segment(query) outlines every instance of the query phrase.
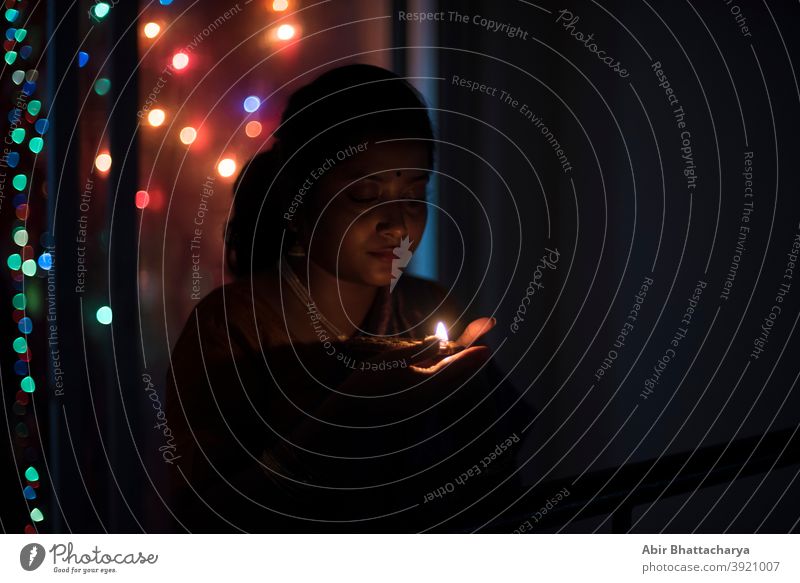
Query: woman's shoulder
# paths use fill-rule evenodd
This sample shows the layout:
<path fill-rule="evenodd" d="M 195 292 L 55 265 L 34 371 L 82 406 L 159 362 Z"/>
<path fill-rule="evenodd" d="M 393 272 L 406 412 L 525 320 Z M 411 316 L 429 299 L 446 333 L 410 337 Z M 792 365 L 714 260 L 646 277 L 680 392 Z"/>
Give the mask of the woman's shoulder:
<path fill-rule="evenodd" d="M 274 283 L 270 274 L 262 273 L 246 279 L 239 279 L 228 282 L 214 289 L 201 299 L 192 310 L 185 326 L 195 326 L 204 332 L 235 331 L 245 331 L 257 324 L 259 329 L 268 332 L 277 320 L 269 298 L 270 291 Z"/>

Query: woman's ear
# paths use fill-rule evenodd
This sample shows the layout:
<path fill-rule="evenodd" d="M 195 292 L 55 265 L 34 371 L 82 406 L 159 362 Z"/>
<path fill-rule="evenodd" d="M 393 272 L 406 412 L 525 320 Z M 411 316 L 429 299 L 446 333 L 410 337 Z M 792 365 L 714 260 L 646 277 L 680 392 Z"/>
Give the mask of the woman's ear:
<path fill-rule="evenodd" d="M 304 211 L 298 211 L 286 228 L 289 232 L 289 238 L 288 242 L 294 253 L 299 253 L 302 248 L 303 255 L 307 251 L 309 243 L 309 231 Z"/>
<path fill-rule="evenodd" d="M 305 245 L 307 241 L 307 233 L 308 231 L 304 213 L 298 212 L 295 216 L 291 224 L 291 231 L 295 241 Z"/>

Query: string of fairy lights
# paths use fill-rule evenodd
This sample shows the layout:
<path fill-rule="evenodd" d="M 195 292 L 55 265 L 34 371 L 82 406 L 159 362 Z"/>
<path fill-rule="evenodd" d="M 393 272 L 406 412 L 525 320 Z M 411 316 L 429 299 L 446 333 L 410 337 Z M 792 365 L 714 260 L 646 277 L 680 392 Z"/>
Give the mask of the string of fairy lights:
<path fill-rule="evenodd" d="M 283 42 L 295 39 L 298 35 L 298 25 L 284 22 L 267 31 L 267 37 L 274 41 Z M 189 51 L 181 49 L 174 52 L 168 64 L 172 72 L 182 73 L 191 70 L 192 59 Z M 229 178 L 235 175 L 238 167 L 236 157 L 232 155 L 223 155 L 216 163 L 216 172 L 220 177 Z M 169 116 L 165 109 L 157 107 L 147 111 L 146 122 L 152 129 L 164 126 Z M 142 35 L 148 41 L 157 41 L 165 30 L 161 22 L 155 21 L 147 21 L 141 28 Z M 192 126 L 182 126 L 176 132 L 179 141 L 186 146 L 193 144 L 199 137 L 199 129 Z M 242 100 L 242 109 L 250 117 L 262 107 L 262 100 L 259 96 L 251 95 Z M 262 123 L 256 119 L 251 119 L 243 126 L 246 137 L 255 139 L 261 135 L 263 130 Z M 111 159 L 106 151 L 97 156 L 96 167 L 102 172 L 106 172 L 110 169 Z M 147 191 L 141 190 L 136 193 L 135 203 L 138 208 L 143 209 L 147 207 L 151 198 Z M 273 0 L 270 7 L 273 12 L 280 13 L 290 9 L 290 2 L 286 0 Z M 161 4 L 167 5 L 172 4 L 172 0 L 161 0 Z"/>
<path fill-rule="evenodd" d="M 43 251 L 37 257 L 29 231 L 29 198 L 32 187 L 26 167 L 33 168 L 38 155 L 43 151 L 49 123 L 47 117 L 42 117 L 42 102 L 34 97 L 37 88 L 38 70 L 25 68 L 34 53 L 33 45 L 25 43 L 29 31 L 20 25 L 26 21 L 23 13 L 27 0 L 5 0 L 2 18 L 5 22 L 4 62 L 13 69 L 11 77 L 14 104 L 8 115 L 10 128 L 5 140 L 4 152 L 0 159 L 0 189 L 5 189 L 6 169 L 11 176 L 15 214 L 11 235 L 14 247 L 6 262 L 14 289 L 12 318 L 19 333 L 12 343 L 16 359 L 14 370 L 20 382 L 12 409 L 17 419 L 14 426 L 16 443 L 23 451 L 19 471 L 24 479 L 22 493 L 31 521 L 24 526 L 25 533 L 37 533 L 45 517 L 39 468 L 39 452 L 29 444 L 34 420 L 30 409 L 36 389 L 31 366 L 33 356 L 30 345 L 35 323 L 29 314 L 34 305 L 41 307 L 44 300 L 39 288 L 26 287 L 26 278 L 46 278 L 53 267 L 53 258 L 50 252 L 52 242 L 45 233 L 40 241 Z M 214 162 L 217 175 L 229 179 L 236 173 L 238 165 L 234 154 L 225 154 Z M 298 25 L 285 22 L 268 31 L 270 38 L 279 42 L 292 40 L 298 36 Z M 167 65 L 175 72 L 189 72 L 192 67 L 191 53 L 185 50 L 176 50 Z M 88 16 L 95 26 L 107 19 L 113 8 L 111 2 L 94 2 Z M 142 24 L 141 35 L 149 42 L 155 42 L 163 36 L 164 23 L 154 20 Z M 164 108 L 154 108 L 147 113 L 146 122 L 152 128 L 163 127 L 169 116 Z M 199 130 L 191 125 L 177 129 L 177 137 L 181 144 L 190 146 L 199 138 Z M 93 162 L 101 177 L 109 173 L 113 162 L 109 151 L 100 151 Z M 242 101 L 242 108 L 247 117 L 254 117 L 262 105 L 262 98 L 251 94 Z M 258 138 L 263 132 L 262 122 L 251 118 L 243 127 L 247 138 Z M 92 90 L 99 96 L 106 96 L 111 90 L 111 80 L 99 76 L 93 84 Z M 111 306 L 101 306 L 95 314 L 99 324 L 110 325 L 113 316 Z M 138 210 L 147 208 L 151 200 L 150 192 L 138 190 L 133 201 Z M 289 0 L 274 0 L 266 4 L 272 11 L 278 13 L 290 10 Z M 80 50 L 75 61 L 79 69 L 85 68 L 91 59 L 88 52 Z M 174 0 L 159 0 L 160 6 L 171 6 Z M 27 165 L 24 156 L 33 157 Z"/>
<path fill-rule="evenodd" d="M 10 235 L 15 249 L 6 259 L 14 292 L 12 299 L 12 318 L 19 334 L 12 342 L 16 360 L 13 368 L 20 382 L 12 409 L 17 419 L 14 425 L 16 444 L 23 450 L 21 471 L 24 481 L 22 493 L 27 505 L 30 521 L 24 528 L 25 533 L 36 533 L 35 523 L 44 521 L 44 515 L 40 507 L 40 477 L 37 468 L 39 457 L 38 451 L 30 445 L 32 413 L 29 409 L 37 386 L 31 372 L 32 352 L 29 345 L 29 338 L 35 328 L 27 310 L 32 299 L 26 287 L 26 279 L 45 275 L 52 267 L 52 256 L 46 251 L 36 258 L 28 229 L 30 183 L 23 156 L 38 155 L 44 148 L 44 137 L 48 128 L 48 120 L 40 117 L 42 102 L 33 98 L 37 88 L 38 70 L 25 68 L 34 51 L 34 46 L 25 42 L 29 31 L 20 24 L 26 22 L 23 16 L 24 0 L 6 0 L 2 17 L 6 24 L 4 43 L 4 62 L 14 69 L 10 77 L 13 86 L 14 104 L 8 115 L 9 131 L 4 140 L 4 150 L 1 163 L 4 188 L 7 174 L 12 174 L 11 184 L 14 194 L 12 202 L 16 212 Z"/>

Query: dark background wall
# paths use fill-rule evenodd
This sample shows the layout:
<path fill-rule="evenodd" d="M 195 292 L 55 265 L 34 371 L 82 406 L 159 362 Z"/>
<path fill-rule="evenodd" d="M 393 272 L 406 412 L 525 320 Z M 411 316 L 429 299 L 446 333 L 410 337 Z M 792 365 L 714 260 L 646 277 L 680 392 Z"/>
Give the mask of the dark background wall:
<path fill-rule="evenodd" d="M 498 314 L 501 325 L 493 332 L 500 359 L 517 385 L 540 410 L 526 442 L 531 459 L 525 471 L 531 483 L 717 444 L 797 424 L 795 340 L 798 299 L 795 289 L 786 296 L 764 352 L 758 359 L 749 356 L 780 286 L 798 226 L 797 177 L 790 169 L 798 149 L 792 128 L 797 121 L 796 44 L 782 27 L 795 7 L 787 2 L 769 3 L 612 2 L 510 3 L 442 3 L 445 9 L 470 15 L 470 23 L 442 23 L 440 56 L 441 102 L 473 118 L 443 114 L 441 137 L 467 149 L 442 147 L 443 166 L 457 168 L 464 186 L 444 182 L 442 198 L 454 207 L 476 192 L 490 215 L 491 231 L 475 209 L 465 210 L 466 250 L 447 226 L 443 227 L 443 272 L 455 279 L 459 256 L 468 256 L 457 286 L 463 298 L 478 288 L 478 311 Z M 759 490 L 741 483 L 729 490 L 718 507 L 740 509 L 737 488 L 754 495 L 736 521 L 725 510 L 713 513 L 700 529 L 749 528 L 765 517 L 776 499 L 779 508 L 792 508 L 785 490 L 797 472 L 771 473 Z M 558 270 L 548 272 L 518 334 L 509 327 L 543 251 L 548 246 L 562 252 Z M 707 283 L 686 334 L 649 398 L 639 396 L 681 323 L 698 279 Z M 565 174 L 541 132 L 515 108 L 500 101 L 504 90 L 541 116 L 568 155 L 573 170 Z M 691 529 L 721 493 L 710 490 L 693 495 L 669 527 Z M 630 73 L 622 79 L 570 35 L 571 30 L 594 34 L 594 41 Z M 484 30 L 472 21 L 475 14 L 524 28 L 527 40 Z M 626 321 L 635 324 L 601 381 L 594 378 Z M 677 504 L 673 501 L 644 516 L 637 529 L 660 529 Z M 688 189 L 681 133 L 689 130 L 697 182 Z M 451 82 L 455 74 L 497 88 L 496 96 L 476 94 Z M 637 321 L 625 320 L 643 281 L 653 278 Z M 773 511 L 766 522 L 780 531 L 792 526 L 797 512 Z M 671 107 L 653 67 L 659 62 L 679 103 Z M 752 152 L 753 197 L 745 199 L 745 152 Z M 739 266 L 727 299 L 720 297 L 735 254 Z M 564 8 L 579 18 L 572 30 L 555 21 Z M 750 227 L 740 255 L 736 253 L 740 226 Z M 730 10 L 744 15 L 750 35 L 746 37 Z M 674 110 L 683 106 L 686 128 L 678 128 Z M 747 224 L 740 219 L 748 201 L 754 203 Z"/>

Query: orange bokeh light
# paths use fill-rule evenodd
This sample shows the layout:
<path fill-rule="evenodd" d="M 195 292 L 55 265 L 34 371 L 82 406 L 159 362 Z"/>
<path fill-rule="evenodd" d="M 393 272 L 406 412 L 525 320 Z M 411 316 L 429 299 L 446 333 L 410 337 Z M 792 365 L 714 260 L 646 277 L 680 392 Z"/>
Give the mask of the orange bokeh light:
<path fill-rule="evenodd" d="M 251 138 L 257 137 L 261 134 L 262 130 L 262 126 L 260 122 L 256 121 L 251 121 L 246 124 L 245 131 L 246 135 Z"/>
<path fill-rule="evenodd" d="M 112 161 L 111 156 L 107 153 L 103 153 L 98 155 L 95 161 L 95 165 L 99 172 L 105 173 L 109 171 L 111 167 Z"/>
<path fill-rule="evenodd" d="M 276 35 L 278 39 L 283 40 L 289 40 L 295 36 L 296 32 L 294 26 L 287 24 L 282 24 L 277 28 Z"/>

